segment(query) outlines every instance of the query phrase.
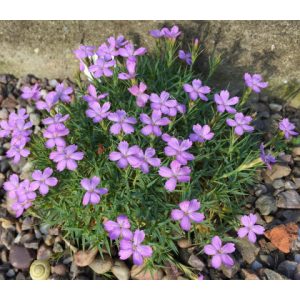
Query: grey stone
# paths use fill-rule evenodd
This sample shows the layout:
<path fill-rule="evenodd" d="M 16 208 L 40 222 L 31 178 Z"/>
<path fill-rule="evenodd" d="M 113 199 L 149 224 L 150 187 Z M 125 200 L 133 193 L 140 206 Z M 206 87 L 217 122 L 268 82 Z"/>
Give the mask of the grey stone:
<path fill-rule="evenodd" d="M 273 268 L 275 264 L 273 257 L 269 255 L 264 254 L 260 254 L 259 257 L 260 261 L 265 265 L 268 267 Z"/>
<path fill-rule="evenodd" d="M 97 274 L 105 274 L 105 273 L 110 271 L 113 265 L 112 259 L 108 256 L 105 255 L 103 258 L 97 258 L 88 266 Z"/>
<path fill-rule="evenodd" d="M 267 193 L 267 191 L 268 191 L 266 186 L 262 184 L 259 184 L 255 186 L 255 195 L 258 197 L 262 195 L 263 194 Z"/>
<path fill-rule="evenodd" d="M 278 267 L 278 271 L 283 274 L 289 278 L 293 279 L 294 275 L 295 272 L 298 264 L 297 262 L 291 261 L 286 260 L 286 261 L 281 262 Z"/>
<path fill-rule="evenodd" d="M 284 188 L 287 190 L 293 190 L 297 188 L 294 182 L 290 181 L 286 181 L 284 185 Z"/>
<path fill-rule="evenodd" d="M 275 189 L 279 189 L 284 187 L 285 185 L 285 181 L 282 179 L 276 179 L 272 184 L 272 185 L 274 188 Z"/>
<path fill-rule="evenodd" d="M 289 222 L 299 223 L 300 221 L 300 211 L 298 210 L 284 210 L 282 214 L 283 217 Z"/>
<path fill-rule="evenodd" d="M 52 249 L 47 246 L 43 244 L 43 245 L 40 246 L 37 252 L 37 259 L 40 260 L 48 260 L 53 254 L 53 253 Z"/>
<path fill-rule="evenodd" d="M 240 265 L 239 263 L 235 261 L 234 265 L 232 267 L 228 268 L 223 265 L 222 265 L 221 269 L 223 273 L 228 279 L 232 279 L 235 275 L 240 269 Z"/>
<path fill-rule="evenodd" d="M 298 263 L 299 265 L 300 263 L 300 254 L 296 253 L 294 256 L 294 261 Z"/>
<path fill-rule="evenodd" d="M 259 253 L 259 249 L 256 245 L 251 243 L 246 239 L 238 239 L 236 243 L 236 246 L 238 250 L 241 254 L 243 258 L 243 260 L 250 264 L 254 262 L 258 253 Z"/>
<path fill-rule="evenodd" d="M 32 124 L 36 126 L 40 124 L 41 118 L 40 120 L 40 115 L 36 113 L 31 113 L 29 117 L 30 117 L 30 120 Z"/>
<path fill-rule="evenodd" d="M 277 207 L 281 208 L 296 209 L 300 209 L 300 195 L 294 190 L 289 190 L 279 194 L 277 200 Z"/>
<path fill-rule="evenodd" d="M 25 248 L 26 247 L 15 245 L 14 244 L 11 248 L 9 256 L 9 260 L 13 267 L 17 268 L 18 269 L 26 270 L 29 269 L 30 265 L 34 258 L 30 251 Z"/>
<path fill-rule="evenodd" d="M 26 279 L 25 275 L 21 272 L 19 272 L 16 277 L 16 280 L 26 280 Z"/>
<path fill-rule="evenodd" d="M 292 171 L 290 167 L 286 165 L 282 165 L 277 163 L 273 165 L 271 170 L 269 169 L 265 172 L 265 176 L 266 176 L 272 181 L 274 181 L 275 179 L 279 179 L 288 176 L 291 172 Z"/>
<path fill-rule="evenodd" d="M 259 270 L 259 269 L 263 268 L 263 265 L 259 262 L 256 260 L 251 264 L 251 269 L 255 271 Z"/>
<path fill-rule="evenodd" d="M 264 268 L 266 269 L 262 269 L 262 274 L 265 275 L 266 279 L 269 280 L 285 280 L 286 278 L 280 274 L 270 269 Z"/>
<path fill-rule="evenodd" d="M 270 109 L 274 112 L 280 112 L 282 109 L 282 105 L 275 103 L 270 103 L 269 105 Z"/>
<path fill-rule="evenodd" d="M 263 195 L 256 200 L 255 207 L 259 210 L 262 215 L 268 215 L 277 211 L 277 208 L 275 198 L 271 196 L 267 195 Z"/>
<path fill-rule="evenodd" d="M 188 260 L 188 264 L 199 271 L 202 271 L 204 269 L 205 265 L 200 258 L 199 259 L 196 255 L 192 254 L 189 258 Z"/>
<path fill-rule="evenodd" d="M 126 264 L 122 261 L 119 260 L 115 261 L 114 265 L 111 269 L 111 271 L 115 276 L 118 280 L 128 280 L 130 277 L 130 271 Z"/>
<path fill-rule="evenodd" d="M 13 269 L 9 269 L 6 274 L 7 277 L 11 278 L 15 276 L 15 271 Z"/>

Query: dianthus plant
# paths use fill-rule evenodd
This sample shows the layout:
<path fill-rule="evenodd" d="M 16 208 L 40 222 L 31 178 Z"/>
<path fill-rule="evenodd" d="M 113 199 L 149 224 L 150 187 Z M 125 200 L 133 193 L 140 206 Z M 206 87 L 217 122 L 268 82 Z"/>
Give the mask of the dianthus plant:
<path fill-rule="evenodd" d="M 6 184 L 7 195 L 14 200 L 13 208 L 19 216 L 26 210 L 52 226 L 59 226 L 66 239 L 78 247 L 82 248 L 98 246 L 100 252 L 116 247 L 120 259 L 129 259 L 136 265 L 145 264 L 150 267 L 176 261 L 177 249 L 176 242 L 185 236 L 203 253 L 216 256 L 217 250 L 203 252 L 204 247 L 216 236 L 224 241 L 234 241 L 237 235 L 230 237 L 229 233 L 237 232 L 240 220 L 236 217 L 243 213 L 243 205 L 249 186 L 254 183 L 256 170 L 266 164 L 270 169 L 276 160 L 270 153 L 271 143 L 261 144 L 260 134 L 254 127 L 255 114 L 245 108 L 250 92 L 258 93 L 267 86 L 260 75 L 245 74 L 245 91 L 241 98 L 227 90 L 216 90 L 205 77 L 193 69 L 200 51 L 199 40 L 194 41 L 182 59 L 181 31 L 175 26 L 171 29 L 153 30 L 151 34 L 156 40 L 156 47 L 150 51 L 143 47 L 138 47 L 123 37 L 111 37 L 99 47 L 81 45 L 74 53 L 79 60 L 80 70 L 74 95 L 72 88 L 61 84 L 42 99 L 37 86 L 24 88 L 22 97 L 28 101 L 33 101 L 42 114 L 44 127 L 41 133 L 33 135 L 29 129 L 32 125 L 27 123 L 25 114 L 16 114 L 2 124 L 1 136 L 6 137 L 11 134 L 13 143 L 8 153 L 17 163 L 22 155 L 33 162 L 32 177 L 21 182 L 15 174 Z M 278 147 L 275 151 L 282 150 L 283 134 L 288 140 L 297 134 L 294 125 L 284 118 L 274 136 Z M 219 256 L 214 259 L 213 267 L 219 267 L 222 262 Z M 224 263 L 231 264 L 230 256 Z"/>

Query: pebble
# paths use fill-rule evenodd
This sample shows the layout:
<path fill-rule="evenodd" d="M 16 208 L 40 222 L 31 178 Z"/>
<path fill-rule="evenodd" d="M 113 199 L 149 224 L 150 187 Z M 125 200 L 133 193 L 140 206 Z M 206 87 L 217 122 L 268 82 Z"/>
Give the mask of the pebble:
<path fill-rule="evenodd" d="M 258 276 L 252 271 L 251 270 L 241 269 L 241 275 L 243 279 L 248 280 L 260 280 Z"/>
<path fill-rule="evenodd" d="M 85 251 L 81 250 L 74 254 L 74 261 L 77 266 L 82 267 L 90 265 L 94 260 L 98 252 L 98 249 L 99 248 L 95 247 L 93 249 Z"/>
<path fill-rule="evenodd" d="M 164 274 L 162 270 L 160 269 L 152 269 L 150 273 L 150 270 L 147 269 L 146 270 L 144 265 L 138 266 L 134 265 L 131 270 L 131 277 L 132 279 L 141 280 L 161 280 L 164 276 Z"/>
<path fill-rule="evenodd" d="M 293 190 L 297 189 L 296 184 L 293 182 L 289 180 L 285 182 L 284 188 L 287 190 Z"/>
<path fill-rule="evenodd" d="M 282 105 L 275 103 L 270 103 L 269 105 L 270 109 L 274 112 L 280 112 L 282 109 Z"/>
<path fill-rule="evenodd" d="M 23 221 L 21 227 L 22 231 L 24 231 L 29 230 L 33 228 L 33 223 L 34 225 L 33 219 L 29 217 L 26 217 Z"/>
<path fill-rule="evenodd" d="M 40 260 L 49 260 L 53 254 L 53 253 L 52 249 L 44 244 L 40 246 L 37 252 L 37 259 Z"/>
<path fill-rule="evenodd" d="M 7 273 L 6 272 L 6 276 L 10 278 L 15 276 L 15 271 L 13 269 L 9 269 Z"/>
<path fill-rule="evenodd" d="M 42 224 L 44 225 L 40 225 L 39 229 L 41 233 L 47 236 L 49 231 L 50 225 L 48 224 Z"/>
<path fill-rule="evenodd" d="M 65 250 L 64 249 L 60 243 L 55 243 L 53 247 L 53 252 L 56 253 L 61 253 Z"/>
<path fill-rule="evenodd" d="M 274 197 L 267 195 L 263 195 L 256 200 L 255 207 L 259 210 L 262 215 L 268 215 L 277 211 L 276 201 Z"/>
<path fill-rule="evenodd" d="M 47 246 L 52 246 L 54 244 L 54 240 L 55 238 L 53 236 L 49 235 L 47 235 L 44 241 Z"/>
<path fill-rule="evenodd" d="M 281 208 L 294 209 L 300 209 L 300 195 L 294 190 L 289 190 L 278 194 L 277 203 L 277 207 Z"/>
<path fill-rule="evenodd" d="M 275 180 L 274 180 L 272 184 L 273 188 L 277 190 L 283 188 L 285 185 L 285 181 L 282 179 L 277 179 Z"/>
<path fill-rule="evenodd" d="M 199 271 L 202 271 L 205 267 L 205 265 L 200 258 L 199 259 L 196 255 L 192 254 L 189 258 L 188 260 L 188 264 L 194 268 Z"/>
<path fill-rule="evenodd" d="M 236 243 L 236 246 L 238 250 L 241 254 L 243 258 L 243 260 L 250 264 L 254 262 L 259 252 L 259 248 L 254 244 L 250 243 L 247 239 L 238 239 Z"/>
<path fill-rule="evenodd" d="M 235 261 L 234 265 L 232 267 L 228 268 L 223 265 L 222 266 L 221 268 L 222 272 L 228 279 L 232 279 L 235 275 L 240 269 L 240 264 Z"/>
<path fill-rule="evenodd" d="M 260 254 L 259 257 L 260 261 L 265 265 L 268 267 L 269 267 L 273 268 L 275 264 L 273 257 L 269 255 L 264 254 Z"/>
<path fill-rule="evenodd" d="M 122 261 L 120 260 L 116 260 L 112 268 L 111 267 L 111 271 L 118 280 L 128 280 L 130 277 L 130 271 L 126 264 Z"/>
<path fill-rule="evenodd" d="M 285 277 L 278 273 L 270 269 L 269 269 L 266 268 L 261 270 L 262 275 L 265 275 L 266 279 L 271 280 L 285 280 Z"/>
<path fill-rule="evenodd" d="M 16 277 L 16 280 L 26 280 L 26 279 L 25 275 L 21 272 L 19 272 Z"/>
<path fill-rule="evenodd" d="M 24 246 L 29 249 L 38 249 L 39 247 L 39 243 L 37 242 L 33 242 L 29 243 L 24 243 Z"/>
<path fill-rule="evenodd" d="M 258 197 L 262 195 L 263 194 L 267 193 L 268 190 L 266 186 L 262 184 L 258 184 L 257 186 L 256 184 L 254 191 L 255 191 L 255 195 Z"/>
<path fill-rule="evenodd" d="M 103 259 L 101 258 L 96 258 L 93 262 L 88 265 L 95 273 L 100 275 L 103 274 L 104 274 L 110 271 L 113 265 L 112 259 L 108 255 L 104 255 Z"/>
<path fill-rule="evenodd" d="M 188 239 L 181 239 L 177 241 L 177 245 L 181 248 L 183 249 L 191 247 L 192 244 L 191 243 Z"/>
<path fill-rule="evenodd" d="M 259 262 L 256 260 L 251 264 L 251 269 L 255 271 L 259 270 L 259 269 L 263 268 L 263 265 Z"/>
<path fill-rule="evenodd" d="M 293 147 L 292 154 L 294 156 L 300 156 L 300 147 L 295 147 L 294 149 Z"/>
<path fill-rule="evenodd" d="M 29 232 L 22 235 L 21 233 L 21 237 L 19 241 L 21 244 L 28 243 L 34 240 L 35 236 L 33 233 Z"/>
<path fill-rule="evenodd" d="M 8 112 L 6 108 L 2 108 L 0 111 L 0 120 L 7 120 L 8 118 Z"/>
<path fill-rule="evenodd" d="M 64 277 L 62 276 L 65 276 L 67 272 L 67 267 L 63 264 L 57 264 L 59 265 L 51 266 L 51 273 L 54 274 Z"/>
<path fill-rule="evenodd" d="M 40 115 L 36 113 L 30 113 L 29 117 L 32 124 L 35 126 L 39 125 L 41 120 L 40 119 Z"/>
<path fill-rule="evenodd" d="M 34 258 L 32 254 L 31 254 L 29 250 L 22 246 L 17 245 L 13 245 L 10 250 L 9 258 L 9 262 L 10 262 L 12 266 L 18 269 L 26 270 L 29 269 L 30 265 Z"/>
<path fill-rule="evenodd" d="M 276 164 L 275 163 L 270 171 L 269 169 L 265 172 L 265 176 L 269 177 L 270 180 L 273 181 L 276 179 L 279 179 L 288 176 L 291 172 L 292 171 L 290 167 L 286 165 Z"/>
<path fill-rule="evenodd" d="M 286 261 L 281 262 L 278 266 L 278 271 L 286 276 L 291 279 L 295 278 L 294 277 L 295 272 L 298 264 L 297 262 L 285 260 Z"/>

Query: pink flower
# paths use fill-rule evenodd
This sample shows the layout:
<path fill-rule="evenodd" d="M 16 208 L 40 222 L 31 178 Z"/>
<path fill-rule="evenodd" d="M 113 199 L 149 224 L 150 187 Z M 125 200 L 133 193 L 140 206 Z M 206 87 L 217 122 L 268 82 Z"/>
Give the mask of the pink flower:
<path fill-rule="evenodd" d="M 132 95 L 136 96 L 136 103 L 138 107 L 144 107 L 146 104 L 150 96 L 149 95 L 144 93 L 146 90 L 147 89 L 147 85 L 145 83 L 141 82 L 139 85 L 135 85 L 129 88 L 128 90 Z"/>
<path fill-rule="evenodd" d="M 162 117 L 162 112 L 158 110 L 154 110 L 150 118 L 147 114 L 142 114 L 140 115 L 140 119 L 142 123 L 146 124 L 146 126 L 142 128 L 141 133 L 146 136 L 152 134 L 156 136 L 160 136 L 162 133 L 160 127 L 160 126 L 164 126 L 168 125 L 171 121 L 166 117 Z"/>
<path fill-rule="evenodd" d="M 135 127 L 131 126 L 137 123 L 136 118 L 127 116 L 127 113 L 123 110 L 118 110 L 114 113 L 109 113 L 108 118 L 109 120 L 114 122 L 116 124 L 114 124 L 110 127 L 110 131 L 113 135 L 117 135 L 121 133 L 123 131 L 126 136 L 126 134 L 130 134 L 134 132 L 134 128 Z"/>
<path fill-rule="evenodd" d="M 89 204 L 89 203 L 93 204 L 97 204 L 101 201 L 100 200 L 101 195 L 107 194 L 108 190 L 107 188 L 97 188 L 101 181 L 99 177 L 95 176 L 91 179 L 85 178 L 81 180 L 81 185 L 87 192 L 84 194 L 82 204 L 85 205 Z"/>
<path fill-rule="evenodd" d="M 50 176 L 53 174 L 53 170 L 52 169 L 48 167 L 43 172 L 39 170 L 35 170 L 32 174 L 33 182 L 38 186 L 40 194 L 42 195 L 46 195 L 49 191 L 49 186 L 52 187 L 56 186 L 58 182 L 57 178 Z"/>
<path fill-rule="evenodd" d="M 243 113 L 236 113 L 234 116 L 235 119 L 227 119 L 226 122 L 229 126 L 234 127 L 235 127 L 235 134 L 239 135 L 240 136 L 244 134 L 244 132 L 250 132 L 254 131 L 254 127 L 249 125 L 249 124 L 252 120 L 253 119 L 249 116 L 244 116 Z"/>
<path fill-rule="evenodd" d="M 193 124 L 193 129 L 194 133 L 191 133 L 189 137 L 190 140 L 194 142 L 198 142 L 203 143 L 208 140 L 210 140 L 214 137 L 214 133 L 210 131 L 212 130 L 211 129 L 209 125 L 204 125 L 202 126 L 198 124 L 194 125 Z"/>
<path fill-rule="evenodd" d="M 121 215 L 117 217 L 117 222 L 116 222 L 109 220 L 104 222 L 104 226 L 105 230 L 109 233 L 109 236 L 111 240 L 115 240 L 119 238 L 119 237 L 127 240 L 131 240 L 132 238 L 132 233 L 130 230 L 130 223 L 126 215 Z"/>
<path fill-rule="evenodd" d="M 245 73 L 244 76 L 245 84 L 250 88 L 256 93 L 260 93 L 262 88 L 263 89 L 266 88 L 268 86 L 268 82 L 263 82 L 262 76 L 259 74 L 253 74 L 253 76 L 252 77 L 249 73 Z"/>
<path fill-rule="evenodd" d="M 217 269 L 221 267 L 222 263 L 223 264 L 227 267 L 231 267 L 235 264 L 233 260 L 229 254 L 234 252 L 235 250 L 235 245 L 232 243 L 228 243 L 223 246 L 222 247 L 222 242 L 220 238 L 216 236 L 212 238 L 212 242 L 204 247 L 204 250 L 205 254 L 213 256 L 212 257 L 212 261 L 211 261 L 213 268 Z"/>
<path fill-rule="evenodd" d="M 279 125 L 279 129 L 283 132 L 286 139 L 288 140 L 292 138 L 292 136 L 297 136 L 298 134 L 295 130 L 294 132 L 295 126 L 294 124 L 290 122 L 288 118 L 284 118 L 284 119 L 280 121 Z"/>
<path fill-rule="evenodd" d="M 179 204 L 180 209 L 173 209 L 171 213 L 171 218 L 176 221 L 180 221 L 180 225 L 183 230 L 188 231 L 190 230 L 191 226 L 191 222 L 199 223 L 203 221 L 205 217 L 204 218 L 204 214 L 197 212 L 200 208 L 200 202 L 196 200 L 198 199 L 194 199 L 190 201 L 184 201 Z"/>
<path fill-rule="evenodd" d="M 218 112 L 223 113 L 226 111 L 231 114 L 235 114 L 236 112 L 236 110 L 230 106 L 237 104 L 239 100 L 239 98 L 238 97 L 234 97 L 229 99 L 230 96 L 228 91 L 227 90 L 223 90 L 219 93 L 221 94 L 215 94 L 214 96 L 214 100 L 216 103 Z"/>
<path fill-rule="evenodd" d="M 194 79 L 192 82 L 192 85 L 188 84 L 184 84 L 183 89 L 184 87 L 184 91 L 188 93 L 191 100 L 195 101 L 196 100 L 199 98 L 204 101 L 208 101 L 208 99 L 205 95 L 209 93 L 210 93 L 211 90 L 210 87 L 202 85 L 202 81 L 198 79 Z"/>
<path fill-rule="evenodd" d="M 192 145 L 192 141 L 188 140 L 189 139 L 181 141 L 175 138 L 171 138 L 168 142 L 168 146 L 164 148 L 164 153 L 165 151 L 166 156 L 175 156 L 176 160 L 182 165 L 186 165 L 189 161 L 194 160 L 194 155 L 193 155 L 185 150 L 188 150 Z"/>
<path fill-rule="evenodd" d="M 238 231 L 238 236 L 241 238 L 245 237 L 247 234 L 248 239 L 251 243 L 255 243 L 256 241 L 256 235 L 261 235 L 264 233 L 264 229 L 263 227 L 259 225 L 255 225 L 257 219 L 256 215 L 252 214 L 251 213 L 248 217 L 247 215 L 241 217 L 241 224 L 245 226 L 241 228 Z"/>

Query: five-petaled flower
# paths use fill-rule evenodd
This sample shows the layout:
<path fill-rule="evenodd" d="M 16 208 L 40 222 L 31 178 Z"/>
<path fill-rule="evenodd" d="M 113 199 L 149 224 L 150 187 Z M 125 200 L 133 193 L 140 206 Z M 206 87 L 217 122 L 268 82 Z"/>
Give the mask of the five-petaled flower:
<path fill-rule="evenodd" d="M 89 67 L 89 71 L 92 73 L 95 78 L 99 78 L 103 76 L 107 77 L 111 77 L 113 74 L 113 70 L 112 72 L 111 67 L 115 66 L 115 61 L 113 60 L 107 62 L 102 58 L 98 58 L 96 62 L 92 65 Z"/>
<path fill-rule="evenodd" d="M 133 87 L 128 88 L 128 90 L 132 95 L 136 96 L 136 103 L 138 107 L 144 107 L 146 104 L 150 96 L 148 94 L 144 93 L 146 91 L 147 87 L 146 83 L 140 82 L 139 86 L 137 85 L 131 86 Z"/>
<path fill-rule="evenodd" d="M 180 225 L 183 230 L 185 231 L 189 231 L 191 227 L 191 222 L 199 223 L 203 221 L 205 217 L 203 213 L 198 212 L 201 206 L 199 201 L 196 199 L 194 199 L 190 201 L 184 201 L 179 204 L 180 209 L 173 209 L 171 213 L 171 218 L 176 221 L 180 221 Z"/>
<path fill-rule="evenodd" d="M 279 129 L 283 132 L 286 139 L 288 140 L 292 138 L 292 136 L 296 136 L 299 134 L 293 129 L 295 129 L 295 125 L 294 124 L 290 122 L 288 118 L 285 118 L 279 122 Z"/>
<path fill-rule="evenodd" d="M 175 138 L 171 138 L 168 142 L 168 146 L 165 147 L 164 151 L 167 157 L 168 156 L 175 156 L 176 160 L 182 165 L 186 165 L 189 161 L 194 160 L 194 155 L 193 155 L 185 150 L 188 150 L 192 145 L 192 141 L 189 140 L 189 139 L 181 141 Z"/>
<path fill-rule="evenodd" d="M 184 50 L 179 50 L 179 52 L 178 57 L 182 60 L 186 62 L 186 64 L 191 65 L 192 65 L 192 58 L 191 53 L 183 51 Z"/>
<path fill-rule="evenodd" d="M 140 159 L 137 157 L 140 151 L 140 148 L 136 145 L 129 147 L 128 143 L 125 141 L 123 141 L 119 143 L 118 148 L 119 152 L 114 151 L 110 153 L 109 158 L 112 161 L 118 161 L 117 164 L 120 168 L 126 168 L 129 164 L 134 168 L 138 168 L 140 165 Z"/>
<path fill-rule="evenodd" d="M 213 256 L 212 257 L 212 262 L 211 260 L 212 267 L 216 269 L 220 268 L 222 264 L 226 266 L 227 267 L 231 267 L 235 264 L 233 260 L 229 254 L 234 252 L 235 250 L 235 245 L 232 243 L 228 243 L 223 246 L 222 247 L 222 242 L 218 235 L 212 238 L 212 242 L 204 247 L 204 250 L 205 254 Z"/>
<path fill-rule="evenodd" d="M 93 56 L 95 51 L 95 47 L 94 46 L 80 45 L 78 49 L 74 50 L 74 53 L 75 55 L 78 59 L 82 59 Z"/>
<path fill-rule="evenodd" d="M 120 246 L 119 255 L 121 260 L 125 260 L 129 258 L 131 255 L 133 258 L 133 263 L 136 265 L 142 265 L 144 261 L 144 258 L 151 257 L 152 255 L 152 249 L 150 246 L 146 245 L 142 245 L 142 241 L 143 242 L 145 238 L 145 234 L 143 230 L 136 230 L 133 235 L 133 238 L 130 240 L 124 239 L 120 241 Z"/>
<path fill-rule="evenodd" d="M 108 96 L 108 93 L 105 93 L 97 95 L 97 92 L 95 86 L 94 86 L 91 84 L 90 84 L 87 89 L 89 94 L 83 96 L 83 99 L 89 103 L 92 102 L 99 102 L 97 101 L 103 99 Z"/>
<path fill-rule="evenodd" d="M 195 124 L 197 125 L 193 125 L 193 129 L 194 133 L 191 133 L 189 137 L 189 139 L 193 142 L 198 142 L 203 143 L 208 140 L 210 140 L 214 137 L 214 133 L 210 131 L 212 130 L 211 129 L 209 125 L 205 125 L 201 126 L 200 124 Z"/>
<path fill-rule="evenodd" d="M 249 216 L 246 215 L 241 217 L 241 224 L 245 227 L 240 228 L 238 231 L 238 235 L 240 238 L 244 238 L 246 235 L 248 238 L 248 239 L 251 243 L 255 243 L 257 238 L 256 239 L 256 235 L 261 235 L 264 233 L 264 229 L 263 226 L 259 225 L 256 225 L 257 219 L 256 215 L 255 215 L 251 213 L 250 214 Z"/>
<path fill-rule="evenodd" d="M 244 76 L 244 78 L 246 85 L 256 93 L 260 93 L 262 88 L 263 89 L 266 88 L 268 86 L 268 82 L 263 82 L 262 76 L 259 74 L 254 74 L 252 77 L 249 73 L 245 73 Z"/>
<path fill-rule="evenodd" d="M 204 101 L 208 101 L 208 99 L 205 94 L 209 94 L 211 90 L 210 87 L 202 85 L 202 81 L 198 79 L 194 79 L 192 82 L 192 85 L 188 84 L 184 84 L 183 89 L 184 87 L 184 91 L 188 93 L 191 100 L 195 101 L 196 100 L 199 98 Z"/>
<path fill-rule="evenodd" d="M 35 101 L 38 101 L 40 98 L 41 97 L 39 85 L 36 83 L 34 86 L 30 87 L 26 86 L 21 89 L 22 93 L 21 96 L 22 98 L 27 100 L 31 99 Z"/>
<path fill-rule="evenodd" d="M 223 90 L 219 93 L 221 94 L 215 94 L 214 96 L 214 100 L 216 103 L 218 112 L 223 113 L 226 111 L 231 114 L 235 114 L 236 113 L 236 109 L 232 108 L 231 106 L 236 104 L 239 102 L 239 98 L 237 97 L 228 98 L 231 96 L 227 90 Z"/>
<path fill-rule="evenodd" d="M 98 102 L 94 101 L 90 101 L 92 102 L 89 102 L 89 107 L 86 111 L 86 116 L 92 119 L 94 123 L 96 123 L 100 122 L 104 119 L 108 117 L 109 113 L 110 106 L 111 106 L 110 102 L 106 102 L 101 106 Z"/>
<path fill-rule="evenodd" d="M 105 230 L 109 233 L 109 236 L 111 240 L 115 240 L 119 238 L 130 240 L 132 237 L 132 233 L 130 229 L 131 226 L 127 216 L 123 215 L 121 215 L 117 217 L 116 222 L 112 221 L 113 220 L 108 220 L 104 222 L 104 226 Z"/>
<path fill-rule="evenodd" d="M 89 203 L 93 204 L 97 204 L 101 201 L 101 196 L 107 194 L 108 190 L 107 188 L 97 188 L 101 181 L 99 177 L 95 176 L 90 179 L 86 178 L 85 178 L 80 181 L 81 185 L 86 191 L 86 192 L 83 197 L 82 204 L 85 205 L 89 204 Z"/>
<path fill-rule="evenodd" d="M 170 116 L 176 116 L 177 112 L 177 108 L 178 104 L 177 100 L 173 99 L 169 99 L 170 95 L 168 92 L 162 91 L 159 97 L 157 94 L 153 93 L 150 95 L 151 107 L 153 110 L 160 111 L 164 114 Z"/>
<path fill-rule="evenodd" d="M 136 124 L 137 122 L 135 118 L 133 117 L 128 117 L 126 112 L 123 110 L 118 110 L 114 113 L 110 113 L 108 116 L 108 119 L 113 122 L 115 123 L 110 128 L 110 132 L 115 135 L 122 133 L 120 132 L 124 132 L 124 134 L 130 134 L 134 132 L 134 128 L 132 125 Z"/>
<path fill-rule="evenodd" d="M 235 128 L 234 130 L 236 134 L 240 136 L 244 134 L 244 132 L 250 132 L 254 131 L 254 127 L 249 125 L 249 124 L 252 120 L 253 119 L 249 116 L 244 116 L 244 114 L 242 113 L 236 113 L 234 116 L 235 119 L 227 119 L 226 122 L 228 125 Z"/>
<path fill-rule="evenodd" d="M 141 47 L 135 50 L 134 47 L 135 46 L 131 43 L 129 43 L 125 45 L 124 48 L 120 48 L 119 51 L 119 55 L 126 58 L 133 60 L 135 60 L 135 56 L 139 56 L 144 55 L 147 51 L 147 49 L 143 47 Z"/>
<path fill-rule="evenodd" d="M 169 191 L 174 191 L 176 187 L 177 183 L 184 182 L 189 182 L 190 180 L 190 176 L 191 170 L 188 166 L 181 167 L 181 164 L 177 161 L 176 160 L 171 162 L 170 167 L 171 168 L 163 166 L 159 168 L 159 175 L 166 178 L 170 178 L 166 181 L 165 186 L 165 188 Z"/>
<path fill-rule="evenodd" d="M 140 160 L 140 168 L 142 171 L 142 172 L 146 174 L 149 173 L 149 165 L 153 166 L 154 167 L 159 167 L 161 163 L 161 161 L 159 158 L 155 157 L 154 157 L 156 152 L 154 151 L 156 150 L 150 147 L 145 150 L 145 154 L 141 149 L 140 151 L 138 155 L 138 156 Z"/>
<path fill-rule="evenodd" d="M 39 191 L 41 195 L 46 195 L 49 191 L 49 186 L 52 187 L 56 186 L 58 182 L 57 178 L 55 177 L 51 177 L 52 173 L 53 175 L 53 171 L 51 168 L 47 167 L 44 171 L 39 170 L 35 170 L 32 174 L 32 178 L 34 183 L 37 184 Z"/>

